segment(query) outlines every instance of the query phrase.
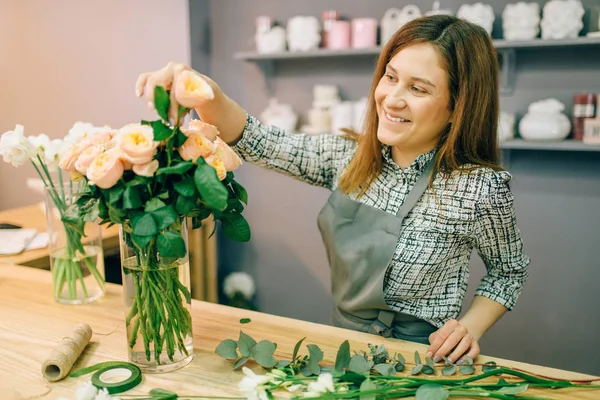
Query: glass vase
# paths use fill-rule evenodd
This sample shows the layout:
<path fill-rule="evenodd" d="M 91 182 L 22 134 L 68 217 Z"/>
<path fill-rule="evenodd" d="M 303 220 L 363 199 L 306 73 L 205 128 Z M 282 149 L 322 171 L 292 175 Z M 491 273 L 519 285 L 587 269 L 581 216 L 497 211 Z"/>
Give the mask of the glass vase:
<path fill-rule="evenodd" d="M 146 373 L 160 373 L 173 371 L 187 365 L 193 359 L 193 342 L 191 308 L 190 273 L 187 224 L 185 218 L 181 218 L 165 232 L 153 237 L 138 237 L 135 242 L 132 237 L 132 228 L 130 222 L 119 225 L 119 230 L 123 289 L 126 314 L 126 325 L 129 361 L 137 365 Z M 185 254 L 177 258 L 160 254 L 161 240 L 164 248 L 165 236 L 173 240 L 173 236 L 177 236 Z"/>
<path fill-rule="evenodd" d="M 63 218 L 68 212 L 68 207 L 80 197 L 78 189 L 71 182 L 61 183 L 54 182 L 45 188 L 45 202 L 48 237 L 48 246 L 53 285 L 53 294 L 56 301 L 65 304 L 82 304 L 95 301 L 103 297 L 105 289 L 105 275 L 101 228 L 98 222 L 86 222 L 73 216 L 66 218 L 71 223 L 65 223 Z"/>

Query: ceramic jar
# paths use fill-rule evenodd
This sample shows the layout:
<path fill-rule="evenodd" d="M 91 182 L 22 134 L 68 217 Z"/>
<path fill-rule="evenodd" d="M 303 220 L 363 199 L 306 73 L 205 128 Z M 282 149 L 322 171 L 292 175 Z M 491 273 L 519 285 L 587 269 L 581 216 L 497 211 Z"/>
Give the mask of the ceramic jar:
<path fill-rule="evenodd" d="M 571 130 L 571 123 L 569 119 L 563 112 L 565 108 L 564 104 L 555 99 L 551 98 L 533 103 L 529 105 L 527 114 L 521 120 L 519 124 L 519 133 L 525 140 L 538 141 L 559 141 L 565 139 L 569 134 Z"/>

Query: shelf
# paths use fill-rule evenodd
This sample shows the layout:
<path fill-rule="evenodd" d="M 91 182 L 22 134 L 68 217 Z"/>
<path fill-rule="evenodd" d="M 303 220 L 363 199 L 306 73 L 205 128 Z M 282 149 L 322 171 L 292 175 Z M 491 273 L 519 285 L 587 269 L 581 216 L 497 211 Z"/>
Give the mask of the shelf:
<path fill-rule="evenodd" d="M 517 139 L 505 142 L 500 144 L 500 148 L 504 150 L 531 150 L 554 151 L 569 151 L 592 152 L 600 152 L 600 145 L 594 145 L 586 144 L 580 141 L 573 140 L 553 141 L 528 141 L 520 139 Z"/>
<path fill-rule="evenodd" d="M 360 49 L 330 50 L 321 48 L 305 52 L 283 52 L 264 54 L 253 52 L 239 52 L 234 54 L 234 58 L 238 60 L 249 61 L 268 61 L 292 59 L 338 57 L 361 56 L 373 56 L 377 55 L 381 52 L 382 46 L 372 48 Z M 593 46 L 600 45 L 600 37 L 580 37 L 573 39 L 550 40 L 540 39 L 521 41 L 493 40 L 493 42 L 496 48 L 500 50 L 545 48 L 550 47 L 554 48 L 558 47 L 587 46 Z"/>

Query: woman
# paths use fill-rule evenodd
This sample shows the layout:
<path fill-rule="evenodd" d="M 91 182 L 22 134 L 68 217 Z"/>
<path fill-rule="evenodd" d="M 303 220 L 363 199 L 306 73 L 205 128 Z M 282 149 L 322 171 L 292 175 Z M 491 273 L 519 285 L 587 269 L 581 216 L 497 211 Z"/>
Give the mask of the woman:
<path fill-rule="evenodd" d="M 276 127 L 262 125 L 222 92 L 212 80 L 199 74 L 210 87 L 196 109 L 201 119 L 218 127 L 223 140 L 232 144 L 245 160 L 286 174 L 306 182 L 331 189 L 333 193 L 319 214 L 318 222 L 331 266 L 335 324 L 347 328 L 429 344 L 427 355 L 437 362 L 446 356 L 453 362 L 462 362 L 465 354 L 474 359 L 480 352 L 478 340 L 506 311 L 513 308 L 525 282 L 529 260 L 524 254 L 508 183 L 512 176 L 498 165 L 497 129 L 498 113 L 498 69 L 495 51 L 489 35 L 478 26 L 450 16 L 431 16 L 412 21 L 399 30 L 383 49 L 375 71 L 363 132 L 357 141 L 332 135 L 312 136 L 289 134 Z M 170 88 L 187 66 L 172 63 L 161 70 L 140 75 L 136 87 L 138 96 L 144 94 L 151 105 L 155 84 Z M 475 247 L 485 263 L 487 270 L 469 310 L 458 320 L 467 286 L 470 255 Z"/>

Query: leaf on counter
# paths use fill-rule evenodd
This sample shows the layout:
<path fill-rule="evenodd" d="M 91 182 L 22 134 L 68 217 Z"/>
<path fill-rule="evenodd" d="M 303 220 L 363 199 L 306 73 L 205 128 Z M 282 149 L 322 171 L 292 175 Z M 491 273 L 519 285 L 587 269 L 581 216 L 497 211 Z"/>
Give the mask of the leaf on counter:
<path fill-rule="evenodd" d="M 471 365 L 461 365 L 459 368 L 459 372 L 464 375 L 471 375 L 475 372 L 475 368 Z"/>
<path fill-rule="evenodd" d="M 335 369 L 340 372 L 349 367 L 351 357 L 350 356 L 350 347 L 348 339 L 341 344 L 339 348 L 336 356 L 336 360 Z"/>
<path fill-rule="evenodd" d="M 371 367 L 362 355 L 358 354 L 352 357 L 349 364 L 348 370 L 354 372 L 358 374 L 365 375 L 369 373 Z"/>
<path fill-rule="evenodd" d="M 237 343 L 231 339 L 227 339 L 220 343 L 217 347 L 215 351 L 218 355 L 226 359 L 233 360 L 238 359 L 237 348 Z"/>
<path fill-rule="evenodd" d="M 419 354 L 418 351 L 415 351 L 414 356 L 415 364 L 420 365 L 418 364 L 422 364 L 422 362 Z"/>
<path fill-rule="evenodd" d="M 237 369 L 246 363 L 250 358 L 249 356 L 244 356 L 237 360 L 235 364 L 234 365 L 234 370 Z"/>
<path fill-rule="evenodd" d="M 255 360 L 264 368 L 271 368 L 275 365 L 276 361 L 272 354 L 275 352 L 276 346 L 274 343 L 267 340 L 263 340 L 252 348 L 252 355 Z"/>
<path fill-rule="evenodd" d="M 442 374 L 445 376 L 449 376 L 454 375 L 458 368 L 456 365 L 452 365 L 452 364 L 450 365 L 446 365 L 442 370 Z"/>
<path fill-rule="evenodd" d="M 385 363 L 381 363 L 374 366 L 373 369 L 379 373 L 383 376 L 394 376 L 396 371 L 393 365 Z"/>
<path fill-rule="evenodd" d="M 245 357 L 250 357 L 252 353 L 252 348 L 256 345 L 256 341 L 253 338 L 246 334 L 241 331 L 240 330 L 240 334 L 238 342 L 238 346 L 240 350 L 240 353 Z"/>
<path fill-rule="evenodd" d="M 529 385 L 527 384 L 520 384 L 522 385 L 513 386 L 509 386 L 501 388 L 496 392 L 508 395 L 516 395 L 524 392 L 528 389 Z"/>
<path fill-rule="evenodd" d="M 483 372 L 486 372 L 494 370 L 498 368 L 496 362 L 494 361 L 489 361 L 484 364 L 482 368 Z"/>
<path fill-rule="evenodd" d="M 411 371 L 411 375 L 416 375 L 420 373 L 423 367 L 423 364 L 417 364 Z"/>
<path fill-rule="evenodd" d="M 294 348 L 292 359 L 292 361 L 295 361 L 299 350 L 302 343 L 306 338 L 303 338 L 297 342 Z"/>
<path fill-rule="evenodd" d="M 251 319 L 249 318 L 243 318 L 238 321 L 242 324 L 246 324 L 251 322 Z"/>
<path fill-rule="evenodd" d="M 363 392 L 372 391 L 376 390 L 377 388 L 376 384 L 369 379 L 367 377 L 361 384 L 360 389 L 361 394 Z M 376 398 L 376 394 L 364 394 L 366 395 L 360 394 L 359 399 L 362 400 L 375 400 Z"/>
<path fill-rule="evenodd" d="M 442 385 L 435 383 L 427 383 L 418 388 L 416 394 L 416 400 L 446 400 L 449 396 L 449 392 Z"/>

